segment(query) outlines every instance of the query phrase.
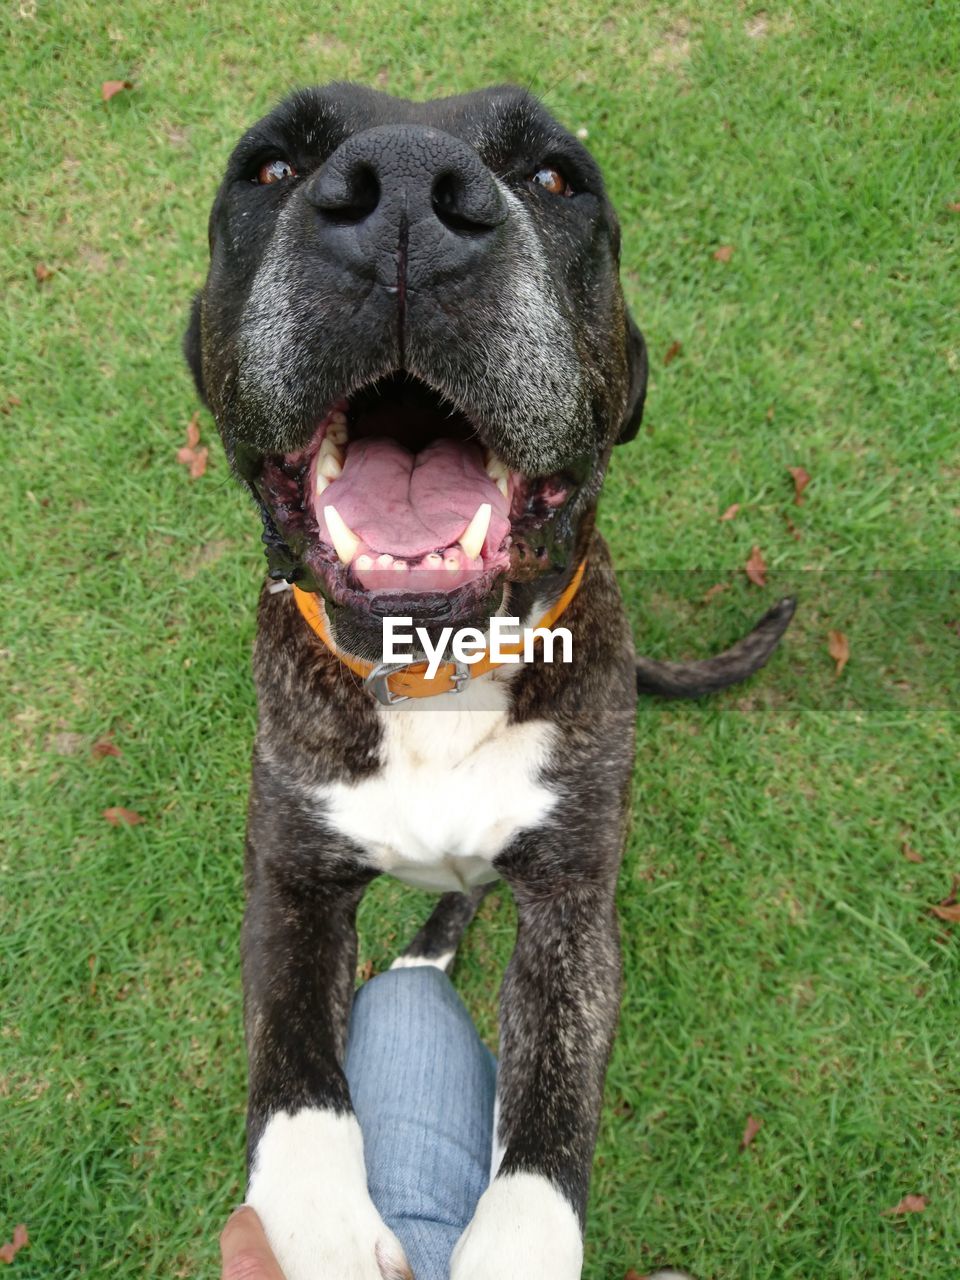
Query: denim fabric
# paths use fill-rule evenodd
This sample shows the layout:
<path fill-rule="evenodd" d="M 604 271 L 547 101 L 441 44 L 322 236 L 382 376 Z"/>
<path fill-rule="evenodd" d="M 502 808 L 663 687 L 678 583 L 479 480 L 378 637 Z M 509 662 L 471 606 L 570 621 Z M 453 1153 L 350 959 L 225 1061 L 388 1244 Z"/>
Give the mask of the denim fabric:
<path fill-rule="evenodd" d="M 450 1255 L 489 1180 L 497 1062 L 481 1041 L 467 1011 L 446 975 L 433 966 L 392 969 L 370 980 L 357 992 L 351 1018 L 345 1070 L 363 1138 L 369 1191 L 381 1215 L 404 1246 L 416 1280 L 448 1280 Z"/>

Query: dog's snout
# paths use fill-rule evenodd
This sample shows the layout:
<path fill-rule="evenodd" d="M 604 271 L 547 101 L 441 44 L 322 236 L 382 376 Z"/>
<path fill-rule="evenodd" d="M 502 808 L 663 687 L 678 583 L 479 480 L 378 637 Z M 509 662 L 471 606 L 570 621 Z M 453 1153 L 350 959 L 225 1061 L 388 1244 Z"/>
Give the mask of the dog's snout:
<path fill-rule="evenodd" d="M 497 183 L 476 152 L 464 141 L 436 129 L 402 125 L 371 128 L 351 137 L 332 154 L 307 189 L 307 198 L 319 216 L 319 233 L 329 249 L 349 268 L 385 278 L 391 272 L 402 237 L 409 241 L 408 272 L 423 277 L 419 282 L 469 271 L 482 245 L 507 218 L 507 207 Z"/>

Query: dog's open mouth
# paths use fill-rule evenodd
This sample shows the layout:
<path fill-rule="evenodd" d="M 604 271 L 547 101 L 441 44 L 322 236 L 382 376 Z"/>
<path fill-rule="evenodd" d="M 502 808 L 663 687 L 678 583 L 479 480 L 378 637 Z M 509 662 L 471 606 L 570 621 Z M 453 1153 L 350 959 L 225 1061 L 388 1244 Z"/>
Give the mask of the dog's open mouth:
<path fill-rule="evenodd" d="M 316 428 L 307 446 L 296 452 L 266 458 L 257 484 L 283 536 L 298 546 L 309 567 L 339 603 L 368 606 L 381 613 L 398 594 L 487 596 L 500 576 L 514 569 L 520 577 L 543 565 L 545 550 L 536 532 L 564 504 L 575 484 L 569 476 L 529 479 L 511 470 L 484 442 L 466 417 L 423 383 L 396 374 L 333 406 Z"/>

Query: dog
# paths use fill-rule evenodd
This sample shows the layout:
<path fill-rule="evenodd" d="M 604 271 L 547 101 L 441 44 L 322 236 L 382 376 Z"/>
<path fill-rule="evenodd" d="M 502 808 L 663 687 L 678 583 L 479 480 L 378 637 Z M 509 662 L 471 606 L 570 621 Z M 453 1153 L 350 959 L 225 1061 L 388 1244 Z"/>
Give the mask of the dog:
<path fill-rule="evenodd" d="M 517 901 L 518 939 L 503 981 L 496 1129 L 490 1183 L 453 1255 L 451 1280 L 573 1280 L 581 1274 L 583 1224 L 605 1072 L 618 1014 L 621 969 L 614 897 L 627 820 L 637 691 L 694 697 L 742 679 L 765 663 L 789 621 L 794 602 L 782 600 L 739 645 L 715 659 L 686 665 L 637 660 L 609 554 L 594 524 L 598 497 L 614 445 L 632 440 L 641 422 L 647 381 L 645 340 L 626 308 L 619 281 L 620 227 L 593 156 L 525 90 L 506 86 L 418 104 L 347 83 L 296 92 L 240 138 L 209 217 L 210 270 L 193 306 L 184 346 L 201 397 L 214 415 L 231 466 L 260 509 L 270 574 L 259 604 L 254 666 L 259 708 L 249 807 L 242 948 L 249 1079 L 247 1199 L 258 1211 L 287 1280 L 396 1280 L 410 1275 L 402 1250 L 368 1196 L 360 1134 L 341 1067 L 357 957 L 355 914 L 366 885 L 382 872 L 444 895 L 402 962 L 446 965 L 488 884 L 502 879 Z M 535 660 L 478 671 L 448 663 L 427 697 L 421 677 L 380 663 L 384 618 L 403 615 L 433 637 L 447 627 L 487 629 L 497 613 L 532 621 L 559 609 L 573 641 L 570 663 Z"/>

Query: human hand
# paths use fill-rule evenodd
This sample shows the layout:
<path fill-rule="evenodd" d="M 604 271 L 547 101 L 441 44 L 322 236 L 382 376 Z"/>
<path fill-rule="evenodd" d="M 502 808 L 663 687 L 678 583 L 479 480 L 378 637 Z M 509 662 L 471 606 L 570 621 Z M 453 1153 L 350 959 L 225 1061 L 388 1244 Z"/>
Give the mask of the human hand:
<path fill-rule="evenodd" d="M 249 1206 L 241 1206 L 229 1218 L 220 1237 L 220 1246 L 222 1261 L 221 1280 L 284 1280 L 283 1274 L 271 1250 L 259 1218 L 255 1210 Z"/>

